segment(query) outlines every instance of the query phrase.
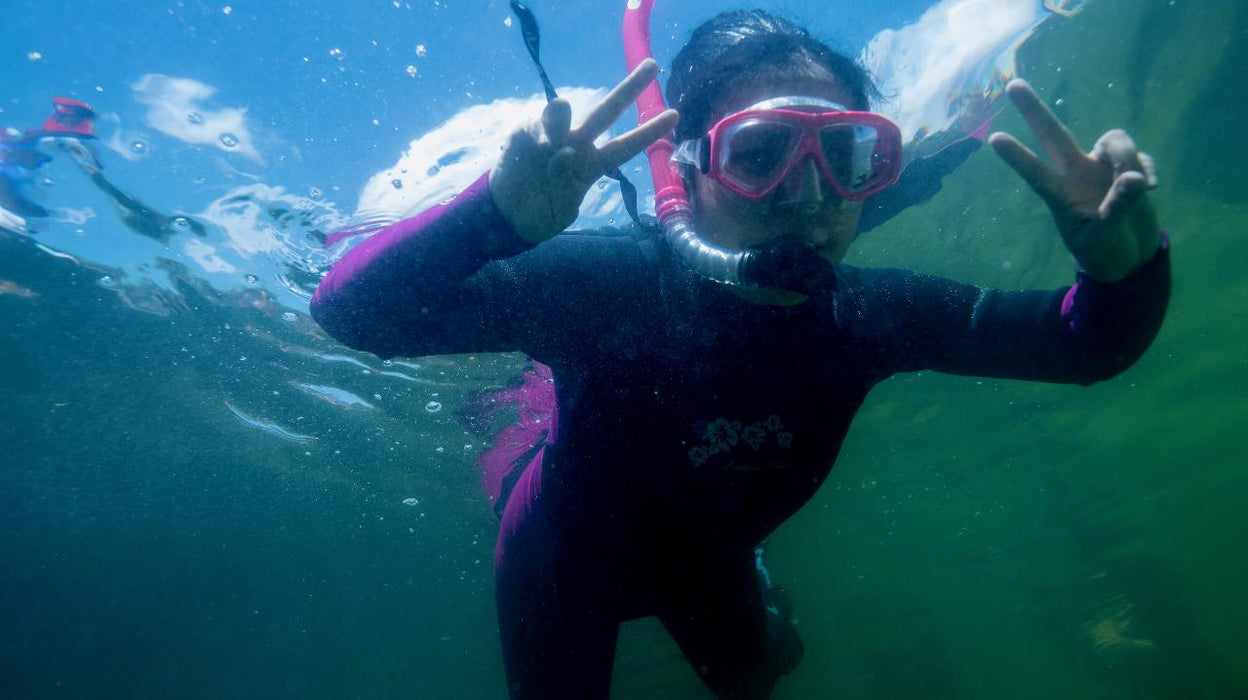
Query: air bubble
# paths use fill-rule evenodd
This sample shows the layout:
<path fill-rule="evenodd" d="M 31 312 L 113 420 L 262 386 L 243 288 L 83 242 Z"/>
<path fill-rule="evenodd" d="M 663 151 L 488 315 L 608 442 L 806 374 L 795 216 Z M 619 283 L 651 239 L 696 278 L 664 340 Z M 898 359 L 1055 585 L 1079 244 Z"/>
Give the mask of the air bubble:
<path fill-rule="evenodd" d="M 442 404 L 436 401 L 430 401 L 425 405 L 425 410 L 430 413 L 436 413 L 442 410 Z"/>
<path fill-rule="evenodd" d="M 503 24 L 507 27 L 512 27 L 513 23 L 511 16 L 507 16 L 504 20 Z"/>
<path fill-rule="evenodd" d="M 147 144 L 140 140 L 134 140 L 129 146 L 130 150 L 137 155 L 146 155 L 148 148 Z"/>
<path fill-rule="evenodd" d="M 225 132 L 219 136 L 219 140 L 222 145 L 228 148 L 233 148 L 237 146 L 239 142 L 238 138 L 229 132 Z"/>
<path fill-rule="evenodd" d="M 32 62 L 38 62 L 42 61 L 44 57 L 41 52 L 37 51 L 32 51 L 27 53 L 27 59 Z"/>
<path fill-rule="evenodd" d="M 190 229 L 190 221 L 185 217 L 178 216 L 172 220 L 172 225 L 175 229 L 183 231 Z"/>
<path fill-rule="evenodd" d="M 189 111 L 186 116 L 187 121 L 192 124 L 199 125 L 204 122 L 204 118 L 198 113 L 194 111 Z"/>
<path fill-rule="evenodd" d="M 419 500 L 410 496 L 409 498 L 403 499 L 402 504 L 409 506 L 414 506 L 419 505 Z"/>
<path fill-rule="evenodd" d="M 402 180 L 396 178 L 391 181 L 391 184 L 395 190 L 400 190 L 403 188 L 403 184 Z"/>
<path fill-rule="evenodd" d="M 110 276 L 106 275 L 99 278 L 98 283 L 101 287 L 112 288 L 116 286 L 116 281 Z"/>
<path fill-rule="evenodd" d="M 608 185 L 608 183 L 604 180 L 600 180 L 597 184 L 597 188 L 600 190 L 605 190 Z"/>
<path fill-rule="evenodd" d="M 336 47 L 329 50 L 329 55 L 337 61 L 341 62 L 345 57 L 344 51 Z"/>
<path fill-rule="evenodd" d="M 411 77 L 415 78 L 417 75 L 417 68 L 413 65 L 408 65 L 405 72 Z"/>
<path fill-rule="evenodd" d="M 309 188 L 309 197 L 313 199 L 319 199 L 322 195 L 322 191 L 315 187 Z"/>
<path fill-rule="evenodd" d="M 248 284 L 252 286 L 256 286 L 259 282 L 259 278 L 253 274 L 245 274 L 245 279 Z"/>
<path fill-rule="evenodd" d="M 287 322 L 295 322 L 298 318 L 296 314 L 290 311 L 285 311 L 282 315 L 283 320 Z"/>
<path fill-rule="evenodd" d="M 418 44 L 415 48 L 415 52 L 417 56 L 422 58 L 427 55 L 427 47 L 423 44 Z"/>

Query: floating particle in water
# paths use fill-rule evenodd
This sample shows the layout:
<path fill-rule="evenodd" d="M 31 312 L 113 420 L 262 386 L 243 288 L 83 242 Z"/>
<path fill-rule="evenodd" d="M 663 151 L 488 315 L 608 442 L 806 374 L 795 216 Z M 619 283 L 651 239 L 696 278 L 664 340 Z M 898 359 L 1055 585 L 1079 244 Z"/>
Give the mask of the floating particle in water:
<path fill-rule="evenodd" d="M 425 405 L 425 410 L 430 413 L 436 413 L 442 410 L 442 403 L 435 401 L 430 401 Z"/>
<path fill-rule="evenodd" d="M 177 216 L 172 221 L 173 228 L 184 232 L 190 228 L 190 221 L 185 217 Z"/>
<path fill-rule="evenodd" d="M 283 321 L 294 323 L 297 319 L 297 315 L 293 312 L 287 311 L 282 314 Z"/>
<path fill-rule="evenodd" d="M 337 61 L 341 62 L 345 57 L 344 51 L 336 47 L 329 50 L 329 55 Z"/>
<path fill-rule="evenodd" d="M 253 274 L 248 274 L 244 276 L 246 281 L 250 286 L 255 286 L 259 283 L 259 278 Z"/>
<path fill-rule="evenodd" d="M 1056 98 L 1054 105 L 1057 107 L 1062 107 L 1064 103 L 1064 99 L 1060 98 L 1058 98 L 1057 100 Z"/>
<path fill-rule="evenodd" d="M 51 187 L 56 184 L 55 180 L 47 176 L 45 176 L 41 179 L 40 184 L 45 187 Z"/>
<path fill-rule="evenodd" d="M 411 77 L 415 78 L 417 75 L 417 68 L 413 65 L 408 65 L 406 69 L 406 73 Z"/>
<path fill-rule="evenodd" d="M 445 452 L 445 448 L 441 446 L 435 448 L 435 452 L 438 453 L 443 453 Z"/>
<path fill-rule="evenodd" d="M 94 88 L 97 93 L 102 93 L 105 91 L 104 90 L 103 86 L 98 86 L 98 85 Z"/>
<path fill-rule="evenodd" d="M 309 197 L 313 199 L 319 199 L 322 195 L 322 191 L 315 187 L 309 188 Z"/>
<path fill-rule="evenodd" d="M 414 506 L 419 505 L 419 500 L 413 497 L 408 497 L 410 498 L 403 499 L 402 504 L 409 506 Z"/>
<path fill-rule="evenodd" d="M 32 51 L 27 53 L 27 59 L 32 62 L 38 62 L 42 61 L 44 57 L 42 53 L 38 51 Z"/>
<path fill-rule="evenodd" d="M 403 184 L 402 180 L 396 178 L 391 181 L 391 183 L 394 189 L 399 190 L 403 189 Z"/>
<path fill-rule="evenodd" d="M 222 8 L 222 13 L 226 15 L 230 15 L 232 12 L 232 7 L 228 5 L 227 5 Z"/>
<path fill-rule="evenodd" d="M 101 287 L 112 288 L 116 286 L 116 281 L 110 276 L 106 275 L 99 278 L 98 283 Z"/>
<path fill-rule="evenodd" d="M 130 150 L 137 155 L 146 155 L 148 148 L 147 144 L 144 141 L 136 140 L 131 142 L 129 146 Z"/>
<path fill-rule="evenodd" d="M 204 122 L 204 118 L 198 113 L 194 111 L 189 111 L 186 116 L 187 121 L 192 124 L 199 125 Z"/>
<path fill-rule="evenodd" d="M 511 16 L 507 16 L 504 20 L 503 24 L 507 27 L 512 27 L 513 23 Z"/>
<path fill-rule="evenodd" d="M 229 132 L 225 132 L 220 135 L 219 138 L 220 143 L 227 148 L 233 148 L 237 146 L 239 142 L 238 138 Z"/>
<path fill-rule="evenodd" d="M 422 58 L 426 57 L 427 53 L 427 47 L 423 44 L 418 44 L 415 48 L 415 52 L 417 56 Z"/>
<path fill-rule="evenodd" d="M 608 219 L 608 225 L 613 225 L 615 224 L 615 220 L 614 217 L 612 217 Z"/>

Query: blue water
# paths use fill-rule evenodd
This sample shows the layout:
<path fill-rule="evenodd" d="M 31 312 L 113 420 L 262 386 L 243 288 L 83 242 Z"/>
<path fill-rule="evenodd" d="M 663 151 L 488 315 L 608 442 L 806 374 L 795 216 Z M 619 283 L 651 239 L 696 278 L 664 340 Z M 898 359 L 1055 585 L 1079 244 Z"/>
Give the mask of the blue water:
<path fill-rule="evenodd" d="M 496 426 L 464 419 L 471 395 L 504 385 L 523 361 L 514 355 L 407 358 L 385 363 L 334 344 L 307 318 L 306 295 L 348 243 L 323 245 L 331 231 L 395 219 L 447 197 L 486 167 L 493 142 L 478 134 L 540 107 L 540 87 L 505 2 L 76 3 L 9 0 L 0 11 L 0 128 L 38 127 L 60 95 L 95 107 L 102 180 L 88 177 L 71 141 L 40 145 L 53 161 L 21 176 L 24 194 L 52 214 L 43 218 L 0 213 L 0 563 L 0 698 L 146 697 L 491 698 L 504 695 L 490 572 L 497 523 L 471 464 Z M 1175 244 L 1175 293 L 1166 327 L 1146 358 L 1117 380 L 1088 389 L 917 375 L 884 384 L 865 405 L 829 484 L 771 542 L 771 572 L 793 593 L 808 657 L 775 697 L 914 698 L 918 697 L 1231 698 L 1248 696 L 1244 467 L 1248 355 L 1245 145 L 1238 142 L 1248 9 L 1233 0 L 1091 0 L 1075 18 L 1048 20 L 1039 3 L 1019 36 L 979 26 L 999 50 L 960 67 L 958 89 L 991 93 L 994 60 L 1030 79 L 1086 145 L 1110 125 L 1129 128 L 1163 168 L 1156 202 Z M 990 153 L 976 154 L 935 200 L 857 242 L 853 262 L 896 265 L 1007 288 L 1068 284 L 1071 268 L 1042 206 Z M 723 8 L 758 5 L 793 17 L 855 56 L 883 31 L 911 25 L 936 3 L 786 0 L 743 4 L 694 0 L 655 8 L 655 55 L 665 64 L 697 23 Z M 621 76 L 619 3 L 533 3 L 543 28 L 543 61 L 563 95 L 589 101 Z M 614 683 L 619 698 L 708 697 L 662 628 L 645 620 L 624 626 Z M 587 224 L 623 217 L 613 188 L 594 189 L 582 213 Z M 943 58 L 962 45 L 925 28 L 902 36 Z M 932 81 L 910 83 L 886 61 L 888 83 L 913 96 Z M 912 110 L 913 123 L 940 132 L 928 113 Z M 994 125 L 1024 132 L 1008 109 Z M 904 95 L 892 94 L 882 110 L 904 110 Z"/>

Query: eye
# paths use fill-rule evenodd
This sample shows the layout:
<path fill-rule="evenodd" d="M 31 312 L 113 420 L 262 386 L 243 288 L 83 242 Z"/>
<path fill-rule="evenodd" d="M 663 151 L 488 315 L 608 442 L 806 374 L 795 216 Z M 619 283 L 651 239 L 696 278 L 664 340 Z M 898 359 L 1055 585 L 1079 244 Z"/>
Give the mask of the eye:
<path fill-rule="evenodd" d="M 773 175 L 787 157 L 793 136 L 793 130 L 785 125 L 756 122 L 747 122 L 734 128 L 728 136 L 728 147 L 723 164 L 724 168 L 736 176 L 749 181 L 763 180 Z"/>

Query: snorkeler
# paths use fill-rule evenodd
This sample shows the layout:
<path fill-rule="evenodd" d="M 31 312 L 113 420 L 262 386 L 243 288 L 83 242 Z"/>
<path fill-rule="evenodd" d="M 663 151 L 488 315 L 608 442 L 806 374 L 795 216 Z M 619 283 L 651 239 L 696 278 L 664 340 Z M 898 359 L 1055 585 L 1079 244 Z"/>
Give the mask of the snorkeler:
<path fill-rule="evenodd" d="M 993 134 L 987 142 L 1047 204 L 1079 268 L 1074 285 L 1052 291 L 1000 291 L 907 271 L 858 268 L 843 263 L 865 205 L 901 177 L 898 128 L 870 110 L 871 80 L 864 69 L 790 22 L 760 11 L 723 13 L 699 26 L 673 61 L 666 90 L 673 111 L 642 98 L 643 125 L 599 145 L 594 142 L 656 78 L 657 66 L 647 58 L 574 128 L 569 103 L 553 99 L 532 127 L 513 133 L 496 165 L 451 202 L 391 226 L 354 247 L 323 279 L 310 306 L 315 319 L 341 343 L 385 357 L 518 350 L 551 368 L 557 402 L 550 434 L 524 464 L 505 498 L 495 556 L 496 597 L 509 691 L 512 698 L 606 698 L 620 622 L 657 615 L 705 683 L 720 698 L 765 698 L 803 656 L 798 632 L 760 563 L 759 543 L 810 499 L 828 475 L 855 413 L 872 387 L 896 373 L 928 369 L 955 374 L 1089 384 L 1120 374 L 1144 353 L 1161 325 L 1169 295 L 1168 248 L 1145 190 L 1155 183 L 1153 165 L 1123 131 L 1109 131 L 1087 155 L 1026 83 L 1014 80 L 1006 91 L 1045 147 L 1051 166 L 1007 134 Z M 662 232 L 645 228 L 565 233 L 592 183 L 675 129 L 669 161 L 651 156 L 676 182 L 654 173 Z"/>

